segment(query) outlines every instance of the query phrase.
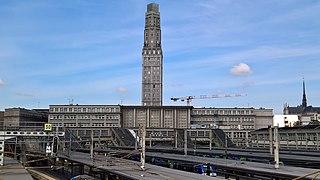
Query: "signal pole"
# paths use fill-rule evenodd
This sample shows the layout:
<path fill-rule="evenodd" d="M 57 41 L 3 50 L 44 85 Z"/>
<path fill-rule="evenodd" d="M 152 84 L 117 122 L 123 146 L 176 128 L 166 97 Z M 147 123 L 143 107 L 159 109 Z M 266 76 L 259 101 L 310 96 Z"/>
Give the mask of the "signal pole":
<path fill-rule="evenodd" d="M 279 169 L 279 137 L 278 130 L 278 126 L 275 126 L 274 129 L 274 138 L 275 142 L 274 157 L 275 165 L 275 169 Z"/>

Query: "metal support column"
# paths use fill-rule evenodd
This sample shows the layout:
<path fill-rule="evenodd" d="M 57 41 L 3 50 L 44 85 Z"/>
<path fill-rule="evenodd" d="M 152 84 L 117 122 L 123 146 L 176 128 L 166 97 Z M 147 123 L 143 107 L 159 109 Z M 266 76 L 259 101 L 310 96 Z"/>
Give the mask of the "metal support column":
<path fill-rule="evenodd" d="M 279 169 L 279 139 L 278 126 L 275 126 L 274 129 L 274 136 L 275 144 L 274 153 L 275 169 Z"/>
<path fill-rule="evenodd" d="M 186 157 L 187 153 L 187 129 L 184 129 L 184 154 Z"/>
<path fill-rule="evenodd" d="M 209 150 L 212 150 L 212 130 L 210 130 L 209 137 Z"/>

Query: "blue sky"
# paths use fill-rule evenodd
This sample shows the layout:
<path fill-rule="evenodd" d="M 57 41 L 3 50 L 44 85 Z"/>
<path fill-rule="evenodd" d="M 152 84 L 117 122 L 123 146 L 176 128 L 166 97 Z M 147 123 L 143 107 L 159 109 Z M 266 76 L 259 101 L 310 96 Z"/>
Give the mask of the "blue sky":
<path fill-rule="evenodd" d="M 246 97 L 210 99 L 197 99 L 191 102 L 195 107 L 236 107 L 273 108 L 275 114 L 281 114 L 284 102 L 294 106 L 301 104 L 302 96 L 302 77 L 306 80 L 308 104 L 320 107 L 320 1 L 316 0 L 255 0 L 222 0 L 179 0 L 171 1 L 157 0 L 160 5 L 162 33 L 162 46 L 164 54 L 164 105 L 186 105 L 181 102 L 171 102 L 169 97 L 181 97 L 191 95 L 206 95 L 230 93 L 245 93 Z M 0 110 L 11 107 L 46 108 L 51 104 L 68 104 L 72 98 L 74 104 L 114 104 L 137 105 L 141 104 L 141 54 L 143 42 L 144 16 L 147 4 L 154 1 L 146 0 L 68 0 L 64 1 L 52 0 L 0 0 Z"/>

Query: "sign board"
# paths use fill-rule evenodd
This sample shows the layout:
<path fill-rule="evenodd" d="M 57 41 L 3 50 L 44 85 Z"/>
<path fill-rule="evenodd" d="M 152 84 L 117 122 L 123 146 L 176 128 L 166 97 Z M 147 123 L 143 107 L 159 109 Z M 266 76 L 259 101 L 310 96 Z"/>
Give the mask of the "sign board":
<path fill-rule="evenodd" d="M 48 144 L 46 147 L 46 154 L 50 154 L 51 152 L 51 148 Z"/>
<path fill-rule="evenodd" d="M 44 126 L 44 130 L 47 131 L 52 131 L 52 124 L 45 124 Z"/>

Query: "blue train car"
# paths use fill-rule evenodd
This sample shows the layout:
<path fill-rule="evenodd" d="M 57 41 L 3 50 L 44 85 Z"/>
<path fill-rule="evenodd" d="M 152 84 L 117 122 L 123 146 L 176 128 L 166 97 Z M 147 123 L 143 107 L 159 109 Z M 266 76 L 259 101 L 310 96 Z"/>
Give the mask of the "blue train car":
<path fill-rule="evenodd" d="M 217 168 L 215 166 L 208 164 L 198 164 L 200 165 L 195 165 L 194 168 L 194 172 L 198 173 L 199 174 L 210 176 L 214 176 L 213 177 L 217 176 Z"/>

